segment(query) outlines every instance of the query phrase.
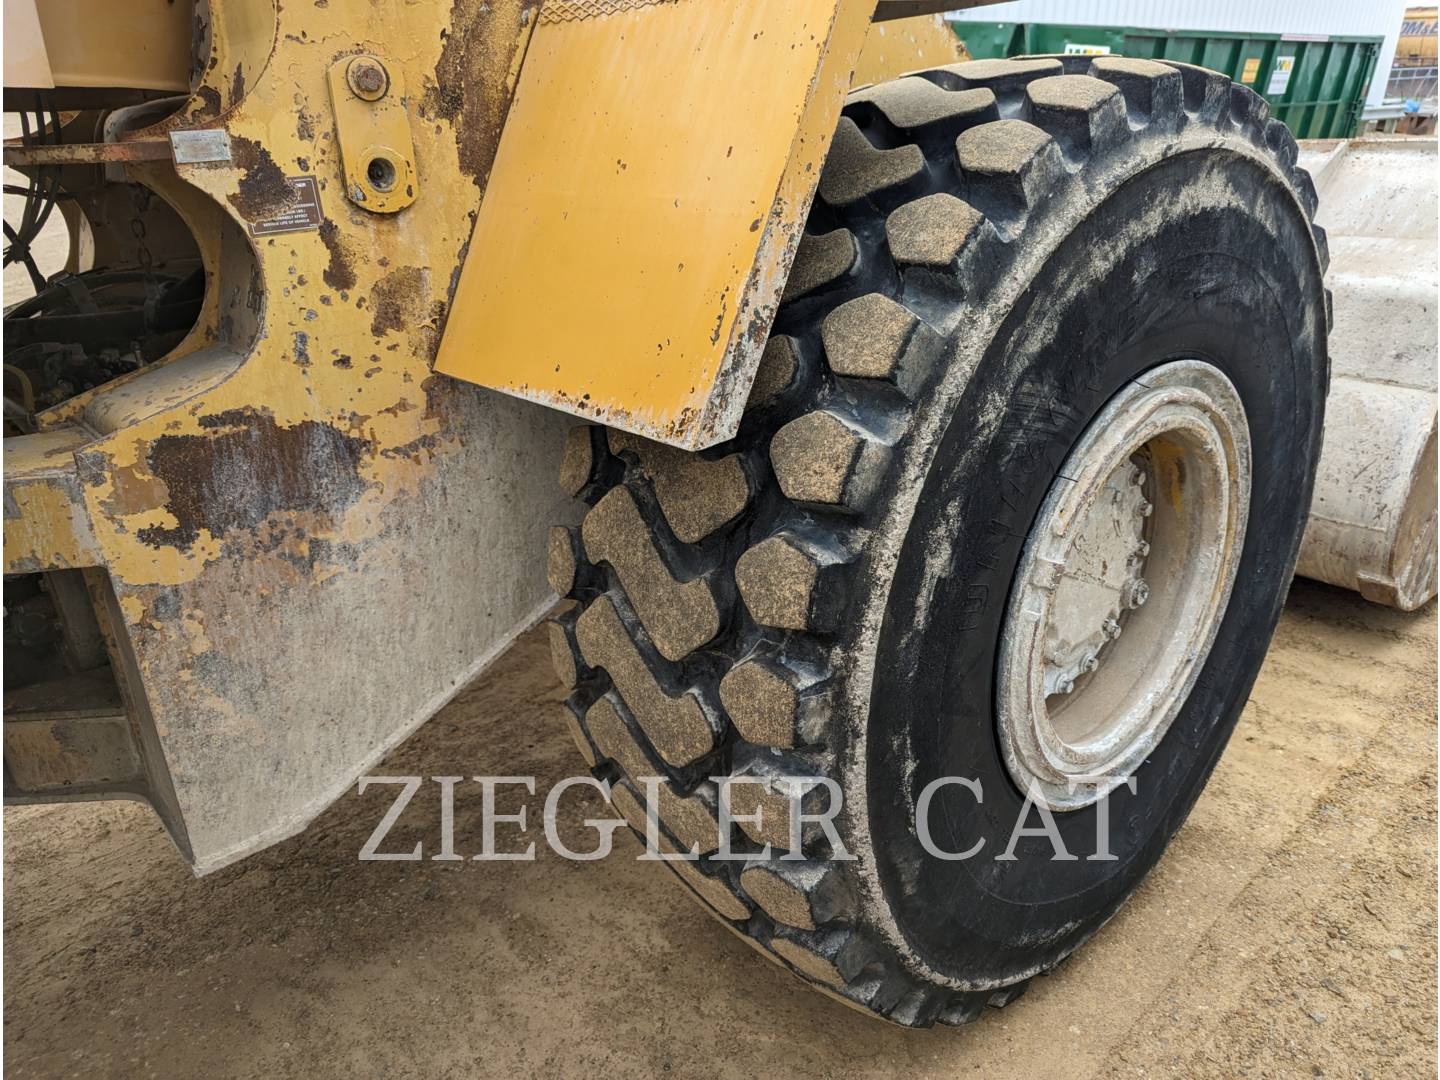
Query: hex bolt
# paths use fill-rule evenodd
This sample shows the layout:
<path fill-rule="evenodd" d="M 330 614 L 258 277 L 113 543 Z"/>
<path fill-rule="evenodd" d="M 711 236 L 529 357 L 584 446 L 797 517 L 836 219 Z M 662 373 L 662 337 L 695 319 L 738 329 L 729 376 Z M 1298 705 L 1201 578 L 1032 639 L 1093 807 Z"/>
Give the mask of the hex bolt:
<path fill-rule="evenodd" d="M 1136 556 L 1142 559 L 1148 556 L 1151 550 L 1151 546 L 1148 542 L 1141 540 L 1135 551 Z"/>
<path fill-rule="evenodd" d="M 371 56 L 357 56 L 348 66 L 346 70 L 347 83 L 355 95 L 366 101 L 377 101 L 384 97 L 389 87 L 389 75 L 379 60 Z"/>
<path fill-rule="evenodd" d="M 1148 584 L 1141 579 L 1137 579 L 1126 586 L 1125 590 L 1124 601 L 1127 607 L 1134 609 L 1143 606 L 1148 599 L 1149 595 Z"/>
<path fill-rule="evenodd" d="M 1139 511 L 1140 515 L 1147 518 L 1152 515 L 1154 508 L 1153 504 L 1147 501 L 1140 504 Z"/>
<path fill-rule="evenodd" d="M 1057 694 L 1071 694 L 1074 688 L 1073 680 L 1066 679 L 1057 685 L 1056 690 Z"/>
<path fill-rule="evenodd" d="M 1081 666 L 1082 672 L 1089 674 L 1097 670 L 1099 665 L 1098 659 L 1093 655 L 1085 658 Z"/>
<path fill-rule="evenodd" d="M 1116 619 L 1106 619 L 1102 626 L 1102 631 L 1105 637 L 1109 640 L 1115 640 L 1120 636 L 1122 627 Z"/>

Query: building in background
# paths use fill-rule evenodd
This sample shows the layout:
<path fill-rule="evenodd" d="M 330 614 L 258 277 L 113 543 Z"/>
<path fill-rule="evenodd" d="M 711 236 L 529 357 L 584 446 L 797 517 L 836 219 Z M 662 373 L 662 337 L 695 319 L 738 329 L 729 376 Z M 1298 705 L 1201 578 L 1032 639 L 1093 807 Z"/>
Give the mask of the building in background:
<path fill-rule="evenodd" d="M 1318 36 L 1383 36 L 1366 103 L 1377 106 L 1383 101 L 1406 12 L 1406 0 L 1228 0 L 1018 0 L 950 14 L 956 23 L 1051 23 L 1282 35 L 1311 40 Z M 964 27 L 956 26 L 964 39 Z"/>

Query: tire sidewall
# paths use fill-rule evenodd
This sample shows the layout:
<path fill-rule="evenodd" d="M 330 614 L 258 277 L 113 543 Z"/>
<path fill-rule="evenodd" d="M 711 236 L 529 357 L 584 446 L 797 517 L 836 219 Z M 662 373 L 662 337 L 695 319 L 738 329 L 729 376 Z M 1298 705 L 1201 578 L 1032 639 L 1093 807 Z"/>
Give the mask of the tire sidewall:
<path fill-rule="evenodd" d="M 1282 257 L 1311 245 L 1304 214 L 1276 176 L 1243 156 L 1216 153 L 1170 157 L 1121 185 L 1063 239 L 993 336 L 936 445 L 895 569 L 876 652 L 867 731 L 867 822 L 877 875 L 895 925 L 918 964 L 958 986 L 1003 986 L 1057 963 L 1110 917 L 1156 861 L 1194 803 L 1238 719 L 1280 613 L 1308 510 L 1327 380 L 1319 266 Z M 1252 502 L 1236 588 L 1200 677 L 1164 740 L 1136 774 L 1136 794 L 1121 789 L 1107 801 L 1109 861 L 1089 858 L 1097 853 L 1097 807 L 1054 815 L 1070 861 L 1058 861 L 1048 838 L 1028 835 L 1014 845 L 1014 861 L 1001 861 L 1024 803 L 999 753 L 994 714 L 995 661 L 1012 580 L 1030 526 L 1061 464 L 1087 424 L 1121 387 L 1151 367 L 1182 357 L 1209 361 L 1232 379 L 1246 408 L 1254 456 Z M 932 840 L 942 851 L 963 851 L 983 839 L 981 853 L 963 861 L 937 860 L 920 846 L 913 814 L 921 789 L 944 776 L 979 781 L 984 797 L 953 784 L 937 789 L 928 818 Z M 1152 213 L 1162 199 L 1180 209 L 1166 216 Z M 945 573 L 934 576 L 935 552 L 945 552 Z"/>

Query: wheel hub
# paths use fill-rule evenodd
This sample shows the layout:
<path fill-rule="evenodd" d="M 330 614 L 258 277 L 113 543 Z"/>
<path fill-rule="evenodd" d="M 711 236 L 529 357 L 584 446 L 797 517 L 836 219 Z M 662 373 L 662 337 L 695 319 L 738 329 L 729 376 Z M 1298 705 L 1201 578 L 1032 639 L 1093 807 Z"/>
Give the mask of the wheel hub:
<path fill-rule="evenodd" d="M 1069 810 L 1093 803 L 1132 774 L 1163 737 L 1192 688 L 1227 606 L 1243 544 L 1250 492 L 1250 443 L 1244 409 L 1233 386 L 1217 368 L 1198 360 L 1167 363 L 1126 385 L 1086 429 L 1059 472 L 1029 534 L 1013 586 L 1001 639 L 996 708 L 1001 746 L 1010 773 L 1022 790 L 1034 790 L 1051 809 Z"/>
<path fill-rule="evenodd" d="M 1052 616 L 1045 628 L 1043 680 L 1046 695 L 1069 694 L 1084 675 L 1095 673 L 1107 655 L 1105 645 L 1119 637 L 1127 611 L 1142 606 L 1148 598 L 1148 586 L 1141 575 L 1150 548 L 1145 536 L 1146 521 L 1154 509 L 1142 493 L 1148 470 L 1134 457 L 1116 468 L 1077 525 L 1068 556 L 1057 578 Z"/>

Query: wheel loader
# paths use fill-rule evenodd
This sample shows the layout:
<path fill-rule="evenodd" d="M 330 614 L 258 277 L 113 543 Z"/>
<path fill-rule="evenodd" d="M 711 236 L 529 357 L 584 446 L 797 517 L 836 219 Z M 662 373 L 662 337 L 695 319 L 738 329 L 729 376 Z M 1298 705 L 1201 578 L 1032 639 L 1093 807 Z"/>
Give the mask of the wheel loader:
<path fill-rule="evenodd" d="M 620 816 L 669 855 L 664 871 L 748 944 L 843 1003 L 901 1025 L 959 1024 L 1009 1001 L 1098 930 L 1133 892 L 1187 816 L 1234 728 L 1278 620 L 1311 510 L 1329 380 L 1326 239 L 1292 136 L 1251 89 L 1191 64 L 1079 54 L 965 62 L 929 0 L 466 0 L 398 5 L 360 0 L 6 0 L 5 107 L 21 127 L 4 151 L 22 209 L 7 226 L 7 263 L 30 283 L 5 311 L 5 795 L 7 803 L 132 797 L 149 803 L 196 874 L 209 874 L 303 829 L 526 630 L 546 619 L 567 729 Z M 69 240 L 63 268 L 41 269 L 36 237 L 60 220 Z"/>

